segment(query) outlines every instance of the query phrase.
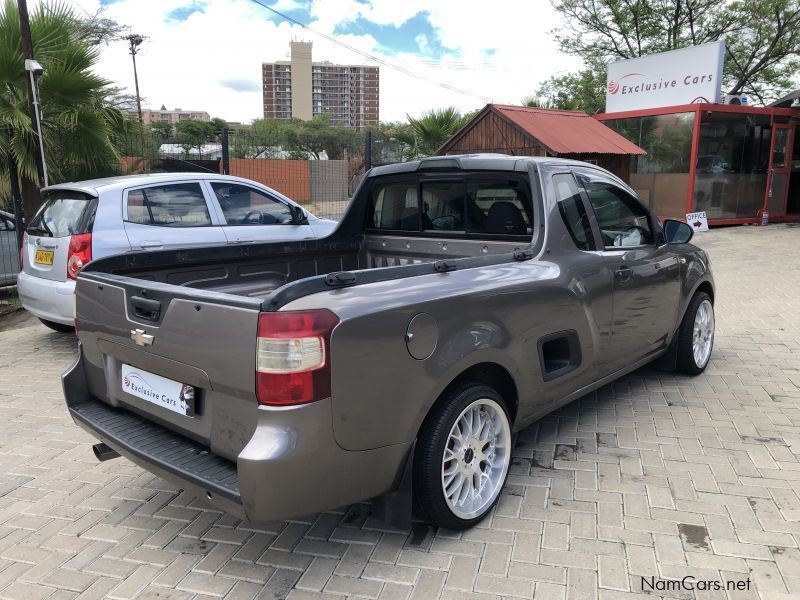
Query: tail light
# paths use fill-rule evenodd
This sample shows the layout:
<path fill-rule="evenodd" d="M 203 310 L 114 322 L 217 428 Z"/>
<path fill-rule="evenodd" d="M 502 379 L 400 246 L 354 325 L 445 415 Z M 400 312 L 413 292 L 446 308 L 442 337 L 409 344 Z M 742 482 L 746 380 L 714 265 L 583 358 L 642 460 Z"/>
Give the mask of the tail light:
<path fill-rule="evenodd" d="M 338 317 L 328 310 L 317 310 L 264 313 L 259 314 L 256 367 L 256 390 L 259 404 L 285 406 L 313 402 L 330 396 L 331 390 L 330 355 L 330 335 L 339 321 Z"/>
<path fill-rule="evenodd" d="M 27 232 L 23 233 L 22 244 L 20 248 L 19 257 L 19 266 L 20 270 L 24 270 L 24 256 L 25 250 L 27 246 L 28 240 L 28 236 Z"/>
<path fill-rule="evenodd" d="M 92 238 L 92 233 L 85 233 L 83 234 L 76 234 L 71 236 L 68 253 L 67 266 L 67 276 L 71 279 L 76 279 L 80 271 L 92 258 L 91 246 Z"/>

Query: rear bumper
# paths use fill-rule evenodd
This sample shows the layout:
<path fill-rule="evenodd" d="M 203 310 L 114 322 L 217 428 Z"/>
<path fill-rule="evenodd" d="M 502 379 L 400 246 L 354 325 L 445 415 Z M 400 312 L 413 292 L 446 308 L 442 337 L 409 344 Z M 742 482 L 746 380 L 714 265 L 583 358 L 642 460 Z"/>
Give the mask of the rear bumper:
<path fill-rule="evenodd" d="M 74 280 L 68 280 L 63 282 L 50 280 L 34 276 L 24 272 L 19 272 L 17 282 L 18 293 L 23 308 L 39 318 L 65 325 L 73 325 L 72 300 L 75 284 Z"/>
<path fill-rule="evenodd" d="M 402 444 L 366 451 L 346 451 L 337 445 L 333 437 L 331 399 L 299 407 L 279 410 L 259 409 L 256 430 L 234 462 L 211 454 L 207 447 L 124 409 L 115 408 L 89 395 L 86 388 L 81 351 L 77 362 L 62 377 L 67 406 L 75 423 L 142 468 L 174 483 L 189 492 L 240 518 L 258 522 L 304 516 L 380 496 L 394 488 L 412 444 Z"/>

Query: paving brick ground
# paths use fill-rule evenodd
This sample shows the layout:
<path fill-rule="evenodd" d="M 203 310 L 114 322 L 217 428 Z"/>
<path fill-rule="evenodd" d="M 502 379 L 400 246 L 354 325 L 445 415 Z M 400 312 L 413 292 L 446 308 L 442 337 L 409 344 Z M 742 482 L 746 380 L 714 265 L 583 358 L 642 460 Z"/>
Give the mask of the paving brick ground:
<path fill-rule="evenodd" d="M 642 577 L 666 580 L 689 576 L 712 581 L 752 581 L 751 590 L 727 593 L 728 599 L 800 597 L 800 227 L 774 226 L 719 229 L 698 238 L 710 253 L 718 285 L 716 347 L 707 373 L 694 379 L 641 370 L 539 421 L 521 435 L 508 484 L 494 514 L 473 530 L 458 534 L 417 525 L 409 532 L 394 533 L 368 517 L 367 507 L 360 505 L 303 520 L 256 526 L 219 513 L 122 459 L 99 464 L 92 458 L 90 438 L 70 422 L 62 402 L 58 376 L 74 358 L 75 340 L 35 325 L 0 333 L 0 597 L 16 599 L 125 598 L 372 598 L 455 598 L 622 599 L 642 596 Z M 668 591 L 654 594 L 672 598 L 726 598 L 725 591 Z"/>

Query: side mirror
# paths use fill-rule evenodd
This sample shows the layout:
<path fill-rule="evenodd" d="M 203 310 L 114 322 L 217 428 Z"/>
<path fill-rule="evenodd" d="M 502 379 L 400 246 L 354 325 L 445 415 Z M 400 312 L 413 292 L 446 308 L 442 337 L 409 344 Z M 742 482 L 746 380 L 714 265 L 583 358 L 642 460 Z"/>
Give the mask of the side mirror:
<path fill-rule="evenodd" d="M 666 219 L 663 224 L 664 235 L 666 243 L 671 244 L 684 244 L 689 242 L 693 236 L 694 231 L 690 225 L 680 221 L 672 219 Z"/>
<path fill-rule="evenodd" d="M 303 225 L 308 224 L 308 218 L 304 210 L 298 206 L 290 205 L 290 210 L 292 219 L 291 223 L 295 225 Z"/>

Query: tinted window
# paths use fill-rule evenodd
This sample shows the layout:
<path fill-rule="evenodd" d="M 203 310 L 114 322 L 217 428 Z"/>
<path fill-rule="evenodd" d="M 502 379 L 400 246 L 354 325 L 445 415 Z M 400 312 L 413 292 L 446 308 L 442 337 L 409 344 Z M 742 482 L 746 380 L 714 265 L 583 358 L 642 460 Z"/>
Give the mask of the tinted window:
<path fill-rule="evenodd" d="M 411 182 L 399 182 L 376 186 L 372 192 L 372 207 L 371 228 L 385 230 L 420 231 L 419 206 L 416 184 Z"/>
<path fill-rule="evenodd" d="M 422 221 L 424 230 L 443 231 L 464 231 L 464 184 L 460 181 L 448 182 L 426 183 L 421 186 L 422 191 L 423 209 Z"/>
<path fill-rule="evenodd" d="M 520 181 L 513 180 L 504 182 L 475 182 L 470 184 L 467 202 L 467 232 L 472 233 L 482 233 L 504 235 L 528 235 L 532 234 L 531 224 L 532 220 L 530 196 L 527 187 Z"/>
<path fill-rule="evenodd" d="M 250 225 L 281 224 L 290 223 L 292 219 L 289 207 L 285 204 L 260 191 L 245 185 L 222 183 L 210 183 L 213 190 L 221 207 L 227 223 L 231 225 Z"/>
<path fill-rule="evenodd" d="M 566 227 L 576 247 L 582 250 L 595 250 L 595 245 L 590 223 L 579 192 L 573 176 L 569 174 L 559 174 L 553 176 L 552 181 L 559 211 Z"/>
<path fill-rule="evenodd" d="M 129 191 L 127 203 L 128 212 L 127 221 L 134 223 L 152 225 L 176 227 L 191 227 L 212 225 L 204 196 L 198 183 L 185 183 L 151 187 Z"/>
<path fill-rule="evenodd" d="M 47 194 L 43 203 L 30 223 L 27 229 L 29 234 L 34 235 L 56 237 L 66 237 L 74 234 L 86 232 L 86 216 L 87 210 L 91 204 L 91 198 L 87 195 L 76 192 L 58 190 Z"/>
<path fill-rule="evenodd" d="M 600 229 L 605 247 L 623 247 L 636 246 L 653 243 L 653 236 L 647 213 L 643 206 L 632 196 L 628 192 L 609 182 L 579 175 L 579 179 L 586 191 Z"/>

